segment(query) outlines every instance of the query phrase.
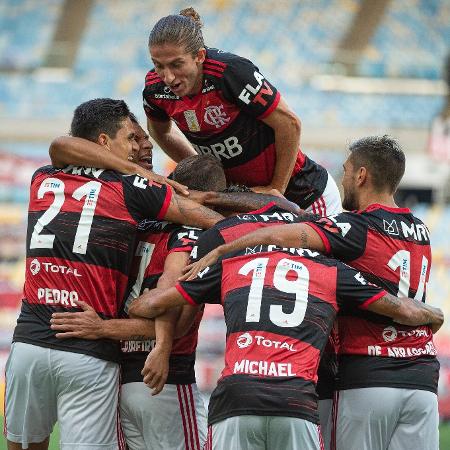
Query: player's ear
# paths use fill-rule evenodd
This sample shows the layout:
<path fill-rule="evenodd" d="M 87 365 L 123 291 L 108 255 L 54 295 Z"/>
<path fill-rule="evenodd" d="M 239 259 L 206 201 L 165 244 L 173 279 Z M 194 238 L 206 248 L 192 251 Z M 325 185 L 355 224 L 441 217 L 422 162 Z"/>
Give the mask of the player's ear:
<path fill-rule="evenodd" d="M 100 145 L 105 146 L 109 148 L 108 142 L 109 144 L 109 139 L 108 135 L 104 133 L 100 133 L 97 139 L 97 143 Z"/>
<path fill-rule="evenodd" d="M 357 170 L 356 175 L 356 180 L 355 180 L 357 185 L 360 186 L 364 185 L 367 181 L 368 177 L 368 172 L 366 168 L 365 167 L 361 167 Z"/>
<path fill-rule="evenodd" d="M 200 63 L 201 64 L 205 61 L 206 55 L 206 49 L 204 48 L 200 48 L 197 53 L 195 58 L 194 58 L 196 63 Z"/>

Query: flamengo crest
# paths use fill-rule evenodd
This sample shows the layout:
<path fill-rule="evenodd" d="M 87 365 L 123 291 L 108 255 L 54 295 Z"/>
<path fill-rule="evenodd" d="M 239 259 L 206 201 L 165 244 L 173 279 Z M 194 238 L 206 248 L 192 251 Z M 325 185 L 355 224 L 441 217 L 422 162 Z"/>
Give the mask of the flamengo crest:
<path fill-rule="evenodd" d="M 230 117 L 227 117 L 226 112 L 223 110 L 224 106 L 222 105 L 218 106 L 214 105 L 213 106 L 209 106 L 205 108 L 204 121 L 209 124 L 219 128 L 224 125 L 230 121 Z"/>

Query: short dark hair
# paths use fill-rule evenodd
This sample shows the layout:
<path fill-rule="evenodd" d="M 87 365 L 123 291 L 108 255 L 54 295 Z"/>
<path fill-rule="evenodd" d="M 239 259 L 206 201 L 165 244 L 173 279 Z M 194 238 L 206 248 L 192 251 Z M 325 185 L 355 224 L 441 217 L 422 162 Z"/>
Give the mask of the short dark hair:
<path fill-rule="evenodd" d="M 131 112 L 129 113 L 129 117 L 132 123 L 140 126 L 139 122 L 135 114 Z"/>
<path fill-rule="evenodd" d="M 191 189 L 202 191 L 221 191 L 225 189 L 226 185 L 226 179 L 222 164 L 218 159 L 211 155 L 194 155 L 184 159 L 178 163 L 173 173 L 173 179 L 178 182 L 186 185 Z"/>
<path fill-rule="evenodd" d="M 404 174 L 405 168 L 405 156 L 398 142 L 385 134 L 384 136 L 371 136 L 360 139 L 350 144 L 349 149 L 351 153 L 350 160 L 355 168 L 365 167 L 372 176 L 372 180 L 374 187 L 378 192 L 387 191 L 391 194 L 395 192 Z"/>
<path fill-rule="evenodd" d="M 126 103 L 122 100 L 116 100 L 108 98 L 99 98 L 90 100 L 81 104 L 75 109 L 71 125 L 71 136 L 87 139 L 95 142 L 101 133 L 106 133 L 109 137 L 114 138 L 117 132 L 121 127 L 124 120 L 130 116 L 130 111 Z"/>

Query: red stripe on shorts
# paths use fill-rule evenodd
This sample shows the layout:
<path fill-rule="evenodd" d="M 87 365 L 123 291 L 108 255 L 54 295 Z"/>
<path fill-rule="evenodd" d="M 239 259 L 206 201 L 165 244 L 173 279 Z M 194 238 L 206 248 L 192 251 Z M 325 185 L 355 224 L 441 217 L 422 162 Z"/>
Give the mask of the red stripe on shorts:
<path fill-rule="evenodd" d="M 189 400 L 187 389 L 186 385 L 182 385 L 183 399 L 184 397 L 185 406 L 185 410 L 187 417 L 187 421 L 189 429 L 189 434 L 190 442 L 191 446 L 190 449 L 195 450 L 197 450 L 196 447 L 193 434 L 194 434 L 194 428 L 192 422 L 192 417 L 190 409 Z"/>
<path fill-rule="evenodd" d="M 187 450 L 189 448 L 188 433 L 188 432 L 186 424 L 186 420 L 183 405 L 181 393 L 181 386 L 177 384 L 177 392 L 182 420 L 183 424 L 183 429 L 185 441 L 185 446 Z"/>
<path fill-rule="evenodd" d="M 194 427 L 194 435 L 198 449 L 200 450 L 200 445 L 198 429 L 197 423 L 196 412 L 196 404 L 194 400 L 192 388 L 192 385 L 188 385 L 188 387 L 191 403 Z"/>

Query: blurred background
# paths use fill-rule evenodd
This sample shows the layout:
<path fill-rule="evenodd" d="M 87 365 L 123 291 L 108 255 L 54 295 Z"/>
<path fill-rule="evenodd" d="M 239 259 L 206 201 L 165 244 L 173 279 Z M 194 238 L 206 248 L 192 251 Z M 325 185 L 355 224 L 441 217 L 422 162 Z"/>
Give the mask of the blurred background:
<path fill-rule="evenodd" d="M 279 90 L 302 120 L 302 150 L 324 166 L 339 180 L 348 142 L 369 134 L 388 134 L 399 140 L 407 156 L 407 169 L 398 197 L 399 205 L 410 207 L 430 228 L 433 248 L 433 261 L 428 291 L 429 300 L 450 315 L 450 94 L 450 0 L 125 0 L 0 0 L 0 375 L 5 364 L 20 303 L 24 272 L 26 217 L 30 177 L 36 168 L 49 162 L 48 145 L 54 137 L 67 133 L 74 108 L 83 101 L 98 97 L 123 98 L 145 125 L 141 94 L 145 75 L 152 66 L 147 49 L 148 34 L 158 18 L 192 5 L 203 19 L 205 44 L 250 58 Z M 225 332 L 220 309 L 209 308 L 202 324 L 197 363 L 198 383 L 203 391 L 211 392 L 221 371 Z M 443 419 L 450 418 L 450 323 L 436 337 L 442 366 L 440 388 L 440 412 Z M 172 164 L 155 149 L 156 172 L 167 173 Z"/>

